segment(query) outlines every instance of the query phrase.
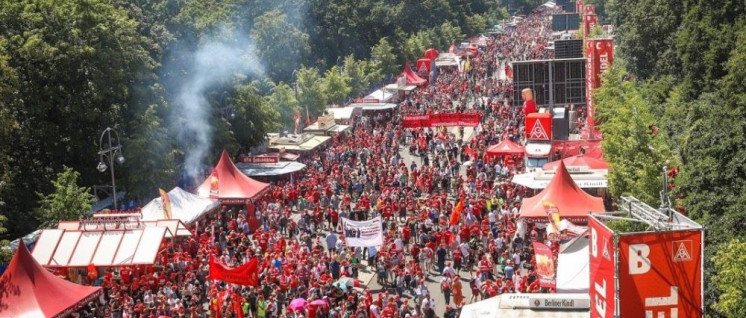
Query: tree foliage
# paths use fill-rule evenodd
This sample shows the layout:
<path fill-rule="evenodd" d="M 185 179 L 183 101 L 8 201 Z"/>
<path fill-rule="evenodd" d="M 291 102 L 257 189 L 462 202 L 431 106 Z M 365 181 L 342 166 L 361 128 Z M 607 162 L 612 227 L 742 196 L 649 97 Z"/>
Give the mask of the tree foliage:
<path fill-rule="evenodd" d="M 713 305 L 713 309 L 723 314 L 728 317 L 742 317 L 746 316 L 746 304 L 742 301 L 746 295 L 746 276 L 743 275 L 743 270 L 746 266 L 746 243 L 740 238 L 731 240 L 720 249 L 714 258 L 715 274 L 712 279 L 718 289 L 722 290 L 723 292 L 718 303 Z"/>
<path fill-rule="evenodd" d="M 52 193 L 46 195 L 37 193 L 40 198 L 40 206 L 36 211 L 42 225 L 47 227 L 54 226 L 61 220 L 76 220 L 88 214 L 94 201 L 90 188 L 78 186 L 78 181 L 80 174 L 69 167 L 65 167 L 62 172 L 58 173 L 56 179 L 51 182 L 54 190 Z"/>

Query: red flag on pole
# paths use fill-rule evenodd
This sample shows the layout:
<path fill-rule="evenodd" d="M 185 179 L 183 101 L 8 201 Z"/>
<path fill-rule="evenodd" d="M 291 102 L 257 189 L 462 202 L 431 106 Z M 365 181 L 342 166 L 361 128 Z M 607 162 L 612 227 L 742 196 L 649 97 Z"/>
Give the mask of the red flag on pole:
<path fill-rule="evenodd" d="M 255 258 L 244 264 L 235 268 L 231 268 L 215 261 L 214 256 L 211 254 L 210 261 L 210 273 L 208 278 L 211 279 L 221 280 L 230 283 L 248 286 L 259 286 L 258 277 L 258 260 Z"/>
<path fill-rule="evenodd" d="M 464 208 L 463 201 L 464 200 L 460 200 L 458 204 L 455 206 L 450 219 L 450 225 L 457 225 L 460 219 L 460 216 Z"/>
<path fill-rule="evenodd" d="M 297 112 L 294 118 L 295 130 L 295 134 L 299 133 L 298 132 L 300 121 L 301 116 L 300 112 Z"/>

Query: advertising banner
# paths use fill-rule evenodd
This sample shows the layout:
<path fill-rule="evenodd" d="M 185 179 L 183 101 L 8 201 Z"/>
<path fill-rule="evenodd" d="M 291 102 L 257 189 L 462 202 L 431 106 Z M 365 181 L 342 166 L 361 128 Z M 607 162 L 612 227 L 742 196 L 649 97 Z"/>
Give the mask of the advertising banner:
<path fill-rule="evenodd" d="M 460 126 L 470 126 L 474 127 L 478 125 L 480 120 L 479 114 L 448 113 L 444 113 L 440 114 L 418 115 L 403 115 L 402 124 L 404 128 L 420 128 L 437 127 Z"/>
<path fill-rule="evenodd" d="M 614 274 L 615 262 L 614 241 L 613 232 L 593 217 L 589 217 L 588 223 L 590 231 L 589 252 L 590 250 L 590 286 L 589 290 L 591 313 L 591 318 L 610 318 L 614 317 L 615 311 L 615 285 Z"/>
<path fill-rule="evenodd" d="M 551 249 L 547 245 L 534 241 L 533 246 L 535 254 L 536 268 L 536 273 L 538 274 L 540 286 L 544 288 L 555 288 L 556 278 L 554 259 Z"/>
<path fill-rule="evenodd" d="M 353 221 L 342 217 L 342 223 L 346 245 L 350 247 L 371 247 L 383 245 L 383 235 L 382 222 L 380 216 L 373 219 L 364 221 Z"/>
<path fill-rule="evenodd" d="M 620 317 L 702 317 L 702 232 L 698 230 L 683 231 L 633 233 L 619 237 L 619 279 L 620 283 L 619 292 Z"/>
<path fill-rule="evenodd" d="M 259 163 L 278 163 L 279 161 L 279 156 L 242 156 L 241 158 L 241 162 L 244 163 L 254 164 Z"/>
<path fill-rule="evenodd" d="M 594 120 L 595 106 L 593 99 L 593 91 L 601 85 L 601 74 L 609 68 L 613 62 L 613 39 L 586 39 L 586 91 L 587 113 L 587 119 L 589 134 L 595 134 L 595 124 Z"/>

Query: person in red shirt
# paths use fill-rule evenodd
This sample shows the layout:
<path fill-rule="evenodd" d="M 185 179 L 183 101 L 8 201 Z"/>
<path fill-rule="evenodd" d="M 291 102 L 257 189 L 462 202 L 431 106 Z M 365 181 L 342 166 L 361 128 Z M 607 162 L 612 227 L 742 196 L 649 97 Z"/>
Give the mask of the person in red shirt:
<path fill-rule="evenodd" d="M 526 88 L 522 90 L 522 97 L 524 101 L 523 109 L 524 111 L 524 115 L 526 116 L 529 114 L 534 113 L 537 111 L 536 106 L 536 104 L 533 98 L 533 94 L 531 89 L 530 88 Z"/>

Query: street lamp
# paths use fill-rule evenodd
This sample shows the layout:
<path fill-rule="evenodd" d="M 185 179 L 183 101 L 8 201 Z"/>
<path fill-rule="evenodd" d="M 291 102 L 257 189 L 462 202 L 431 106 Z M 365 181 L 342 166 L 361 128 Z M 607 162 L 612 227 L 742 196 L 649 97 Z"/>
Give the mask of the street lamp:
<path fill-rule="evenodd" d="M 96 167 L 99 172 L 105 172 L 107 168 L 111 169 L 112 188 L 113 208 L 115 211 L 117 208 L 117 197 L 115 181 L 114 162 L 115 160 L 118 164 L 122 164 L 125 162 L 125 158 L 122 153 L 122 148 L 118 134 L 114 129 L 107 127 L 103 132 L 100 138 L 99 146 L 100 148 L 98 152 L 100 157 L 100 161 Z M 104 140 L 105 136 L 108 142 L 108 148 L 105 148 Z M 109 161 L 108 165 L 105 163 L 105 159 Z M 114 139 L 112 139 L 112 134 L 114 135 Z"/>

